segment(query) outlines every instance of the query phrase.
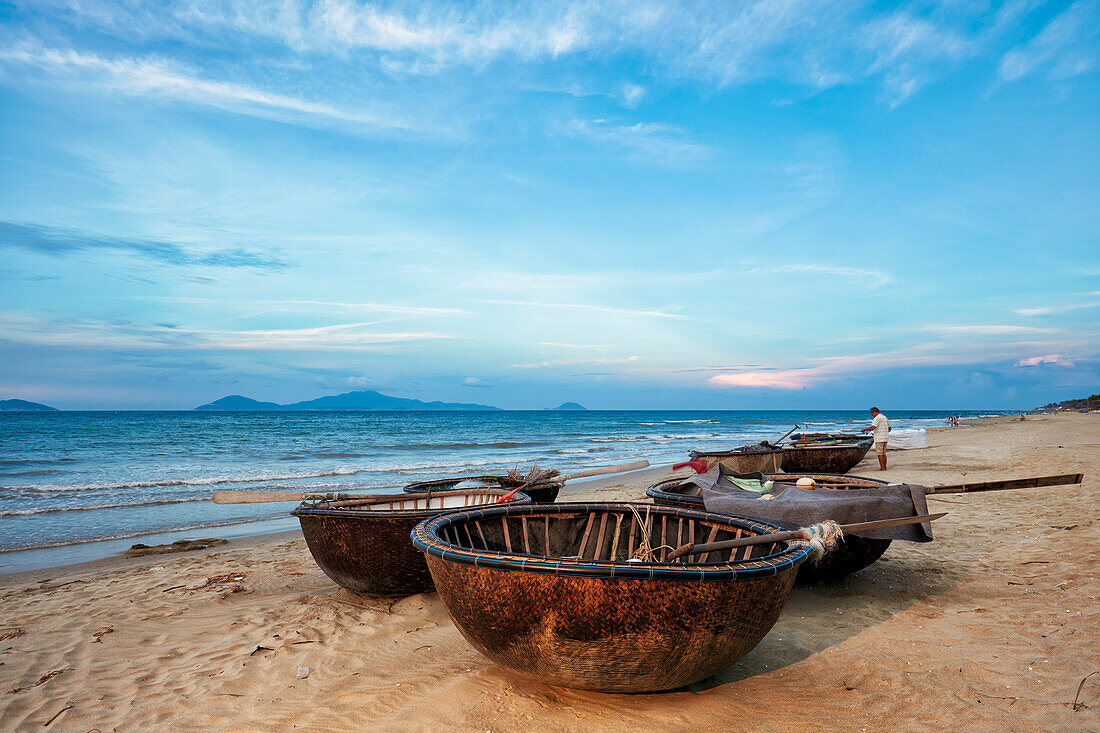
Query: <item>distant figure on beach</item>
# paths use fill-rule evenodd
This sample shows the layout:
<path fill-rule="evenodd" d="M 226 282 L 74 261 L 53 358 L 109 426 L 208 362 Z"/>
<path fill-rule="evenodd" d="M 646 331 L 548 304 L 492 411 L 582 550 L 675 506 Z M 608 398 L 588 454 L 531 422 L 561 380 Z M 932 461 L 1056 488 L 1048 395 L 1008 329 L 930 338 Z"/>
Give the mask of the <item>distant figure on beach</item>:
<path fill-rule="evenodd" d="M 872 424 L 859 432 L 866 432 L 873 431 L 873 437 L 876 453 L 880 467 L 880 471 L 887 471 L 886 446 L 887 448 L 888 434 L 891 429 L 888 419 L 880 411 L 877 407 L 873 407 L 869 410 L 872 417 Z"/>

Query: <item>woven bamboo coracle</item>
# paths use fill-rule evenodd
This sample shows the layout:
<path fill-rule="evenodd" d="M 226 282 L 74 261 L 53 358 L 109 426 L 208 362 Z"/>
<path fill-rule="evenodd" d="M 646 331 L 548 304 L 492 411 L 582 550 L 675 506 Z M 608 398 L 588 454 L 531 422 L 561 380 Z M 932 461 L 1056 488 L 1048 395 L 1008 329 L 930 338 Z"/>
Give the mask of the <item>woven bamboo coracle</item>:
<path fill-rule="evenodd" d="M 420 522 L 443 512 L 495 503 L 506 492 L 499 489 L 477 489 L 428 494 L 397 494 L 350 500 L 308 499 L 291 513 L 299 519 L 309 549 L 321 570 L 336 583 L 353 592 L 378 595 L 396 596 L 431 591 L 433 584 L 423 556 L 410 542 L 410 532 Z M 529 503 L 530 499 L 523 493 L 517 493 L 509 503 Z"/>
<path fill-rule="evenodd" d="M 867 538 L 847 534 L 836 548 L 817 561 L 804 563 L 799 571 L 797 580 L 798 584 L 809 584 L 835 580 L 865 568 L 881 557 L 891 544 L 891 540 Z M 888 481 L 856 476 L 819 473 L 781 473 L 777 474 L 765 474 L 764 478 L 778 482 L 794 484 L 798 479 L 806 477 L 814 479 L 817 490 L 871 489 L 888 485 Z M 682 507 L 700 510 L 704 508 L 702 497 L 697 494 L 676 491 L 684 479 L 677 478 L 663 481 L 650 486 L 646 492 L 656 505 Z M 794 529 L 793 525 L 782 524 L 785 529 Z M 689 490 L 696 490 L 696 486 L 690 485 Z M 828 519 L 822 515 L 818 520 Z"/>
<path fill-rule="evenodd" d="M 413 543 L 425 553 L 439 596 L 465 639 L 494 662 L 553 685 L 611 692 L 644 692 L 677 688 L 701 680 L 736 662 L 763 638 L 779 618 L 799 566 L 810 552 L 804 544 L 779 542 L 719 551 L 669 562 L 663 559 L 682 543 L 714 541 L 773 532 L 776 526 L 756 521 L 677 508 L 638 504 L 532 504 L 453 512 L 422 522 L 413 532 Z"/>
<path fill-rule="evenodd" d="M 837 474 L 843 474 L 852 469 L 862 461 L 872 446 L 872 440 L 863 439 L 829 442 L 795 442 L 785 448 L 782 470 L 786 472 L 815 472 Z"/>

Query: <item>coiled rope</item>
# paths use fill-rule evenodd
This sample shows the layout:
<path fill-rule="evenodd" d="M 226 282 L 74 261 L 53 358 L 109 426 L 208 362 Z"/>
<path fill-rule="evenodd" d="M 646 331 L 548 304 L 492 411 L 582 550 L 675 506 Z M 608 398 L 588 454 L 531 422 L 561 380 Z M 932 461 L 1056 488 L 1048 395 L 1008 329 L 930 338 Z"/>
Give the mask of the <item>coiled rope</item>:
<path fill-rule="evenodd" d="M 793 540 L 791 544 L 810 546 L 810 561 L 817 562 L 827 552 L 832 550 L 843 540 L 844 534 L 839 524 L 831 520 L 827 520 L 807 527 L 803 527 L 798 530 L 800 536 Z"/>

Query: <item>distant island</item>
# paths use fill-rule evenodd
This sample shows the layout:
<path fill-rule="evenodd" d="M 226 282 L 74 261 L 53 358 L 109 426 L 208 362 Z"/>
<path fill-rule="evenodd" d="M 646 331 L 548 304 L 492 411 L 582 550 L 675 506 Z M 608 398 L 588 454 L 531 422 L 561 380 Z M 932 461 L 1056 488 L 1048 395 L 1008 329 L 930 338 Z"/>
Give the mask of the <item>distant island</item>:
<path fill-rule="evenodd" d="M 232 395 L 195 408 L 200 411 L 271 411 L 275 410 L 292 411 L 324 410 L 331 411 L 402 411 L 423 410 L 427 411 L 440 410 L 499 410 L 500 408 L 486 405 L 462 403 L 450 403 L 438 401 L 426 402 L 420 400 L 387 396 L 375 391 L 363 390 L 283 405 L 271 402 L 263 402 L 239 395 Z"/>
<path fill-rule="evenodd" d="M 9 399 L 7 400 L 0 400 L 0 411 L 58 411 L 56 408 L 42 404 L 18 399 Z"/>
<path fill-rule="evenodd" d="M 1050 403 L 1039 409 L 1046 410 L 1100 410 L 1100 394 L 1095 394 L 1088 397 L 1075 399 L 1066 400 L 1056 403 Z"/>
<path fill-rule="evenodd" d="M 556 407 L 547 409 L 558 411 L 587 411 L 587 408 L 575 402 L 564 402 Z"/>

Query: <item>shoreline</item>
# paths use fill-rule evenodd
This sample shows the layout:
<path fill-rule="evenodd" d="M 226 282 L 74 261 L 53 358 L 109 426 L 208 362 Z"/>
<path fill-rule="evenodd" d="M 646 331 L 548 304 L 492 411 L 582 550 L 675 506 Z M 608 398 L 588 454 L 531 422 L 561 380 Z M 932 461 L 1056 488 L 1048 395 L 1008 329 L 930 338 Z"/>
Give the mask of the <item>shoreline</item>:
<path fill-rule="evenodd" d="M 191 529 L 175 529 L 145 532 L 121 537 L 87 541 L 57 546 L 0 551 L 0 581 L 30 573 L 75 567 L 94 566 L 98 563 L 108 563 L 112 560 L 125 561 L 121 553 L 137 542 L 148 540 L 147 544 L 165 544 L 181 539 L 197 539 L 201 535 L 228 539 L 233 547 L 248 538 L 299 531 L 296 521 L 288 515 L 293 502 L 286 502 L 289 508 L 285 516 Z M 674 475 L 669 469 L 675 464 L 669 463 L 619 475 L 593 477 L 574 481 L 562 490 L 559 500 L 579 500 L 568 495 L 592 494 L 586 498 L 595 499 L 621 485 L 648 480 L 647 486 Z M 980 417 L 962 418 L 962 426 L 975 426 L 1019 421 L 1013 414 Z M 949 426 L 925 427 L 929 434 L 959 429 Z M 880 473 L 865 459 L 868 475 L 874 476 Z M 862 464 L 851 470 L 851 475 L 860 475 Z M 269 529 L 273 525 L 292 525 L 286 528 L 279 526 Z"/>
<path fill-rule="evenodd" d="M 929 497 L 948 516 L 936 523 L 934 544 L 895 542 L 879 562 L 836 583 L 795 587 L 778 623 L 757 647 L 725 671 L 687 688 L 658 694 L 614 695 L 557 688 L 495 665 L 473 650 L 454 627 L 435 592 L 394 599 L 355 595 L 334 585 L 315 565 L 299 532 L 256 536 L 205 550 L 34 571 L 0 581 L 1 686 L 0 729 L 38 728 L 64 709 L 52 727 L 63 729 L 385 731 L 561 731 L 725 729 L 749 719 L 757 730 L 780 731 L 808 725 L 820 730 L 905 730 L 917 724 L 946 729 L 1040 731 L 1089 729 L 1100 707 L 1100 680 L 1093 673 L 1100 651 L 1100 583 L 1096 576 L 1100 503 L 1100 421 L 1089 415 L 1056 415 L 930 431 L 928 449 L 890 452 L 890 471 L 879 475 L 863 463 L 852 472 L 936 484 L 1079 471 L 1086 477 L 1080 486 Z M 653 476 L 607 477 L 568 494 L 570 500 L 640 500 Z"/>
<path fill-rule="evenodd" d="M 98 542 L 150 536 L 241 535 L 265 530 L 242 526 L 284 517 L 292 505 L 210 505 L 209 498 L 213 489 L 383 493 L 416 481 L 469 472 L 498 473 L 516 465 L 551 465 L 574 470 L 647 458 L 652 464 L 685 460 L 689 449 L 714 449 L 778 438 L 798 419 L 801 426 L 818 421 L 824 430 L 851 429 L 857 413 L 720 411 L 634 411 L 630 413 L 595 411 L 591 414 L 530 413 L 534 417 L 497 416 L 483 426 L 483 416 L 437 419 L 434 412 L 416 419 L 407 440 L 388 436 L 405 418 L 384 415 L 293 417 L 263 428 L 237 420 L 227 430 L 188 415 L 151 418 L 132 416 L 117 422 L 115 412 L 93 419 L 54 415 L 48 428 L 36 421 L 7 431 L 0 439 L 17 438 L 0 471 L 0 574 L 32 566 L 54 565 L 109 555 Z M 944 411 L 895 418 L 895 426 L 943 424 Z M 360 419 L 386 428 L 358 439 L 353 427 Z M 97 444 L 102 436 L 100 454 L 73 446 Z M 31 437 L 41 428 L 41 440 L 17 440 L 20 433 Z M 189 446 L 204 456 L 195 464 Z M 135 451 L 133 445 L 146 445 L 147 450 Z"/>
<path fill-rule="evenodd" d="M 0 552 L 0 585 L 8 581 L 15 582 L 23 578 L 69 570 L 111 568 L 113 561 L 123 565 L 139 558 L 125 558 L 121 553 L 139 540 L 147 544 L 165 544 L 182 539 L 199 539 L 199 535 L 228 539 L 230 544 L 192 552 L 197 553 L 241 547 L 248 541 L 249 546 L 261 543 L 265 537 L 276 543 L 301 532 L 296 519 L 290 516 L 288 508 L 287 516 L 191 530 L 187 529 L 139 534 L 127 537 L 76 543 L 52 547 L 23 549 Z M 568 494 L 594 491 L 622 483 L 648 480 L 650 484 L 674 475 L 670 470 L 672 464 L 664 464 L 610 476 L 600 476 L 572 481 L 562 490 L 560 497 L 565 498 Z M 163 559 L 188 552 L 149 556 L 141 559 Z M 297 502 L 284 502 L 291 508 Z"/>

